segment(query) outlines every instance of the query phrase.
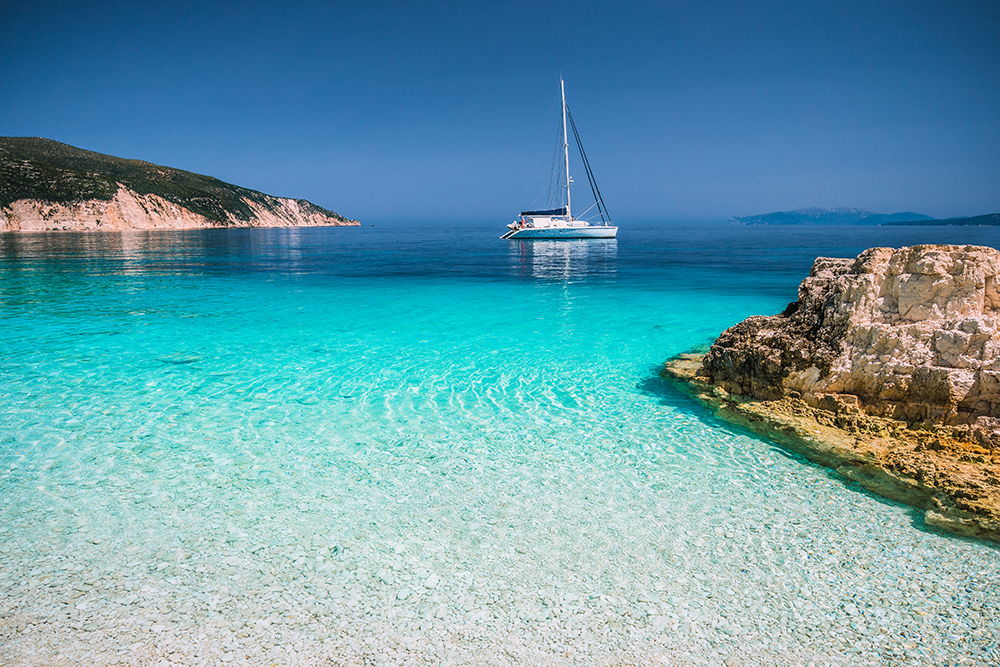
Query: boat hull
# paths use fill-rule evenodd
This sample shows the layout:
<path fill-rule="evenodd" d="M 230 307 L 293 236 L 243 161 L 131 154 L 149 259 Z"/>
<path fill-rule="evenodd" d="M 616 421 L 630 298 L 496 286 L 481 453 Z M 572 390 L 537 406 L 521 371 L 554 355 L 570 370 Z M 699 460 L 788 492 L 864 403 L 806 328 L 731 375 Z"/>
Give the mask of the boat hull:
<path fill-rule="evenodd" d="M 615 238 L 618 228 L 613 226 L 587 226 L 589 227 L 545 228 L 533 228 L 527 227 L 506 233 L 502 238 L 510 240 L 539 239 L 571 239 L 594 238 Z"/>

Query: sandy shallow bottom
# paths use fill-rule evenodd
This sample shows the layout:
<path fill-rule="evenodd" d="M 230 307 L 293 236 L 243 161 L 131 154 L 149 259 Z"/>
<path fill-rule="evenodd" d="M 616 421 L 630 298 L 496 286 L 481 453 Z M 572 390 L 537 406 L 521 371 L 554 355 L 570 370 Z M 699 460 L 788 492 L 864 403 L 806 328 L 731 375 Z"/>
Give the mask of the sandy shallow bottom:
<path fill-rule="evenodd" d="M 207 665 L 606 664 L 610 665 L 991 664 L 997 654 L 996 550 L 978 543 L 915 530 L 907 509 L 869 497 L 756 439 L 726 430 L 700 414 L 654 404 L 645 416 L 664 433 L 658 447 L 638 449 L 557 423 L 548 433 L 480 424 L 458 445 L 447 437 L 415 444 L 383 432 L 358 443 L 343 430 L 314 434 L 292 452 L 286 440 L 220 450 L 212 445 L 147 437 L 106 452 L 52 442 L 43 457 L 7 463 L 0 509 L 0 663 L 12 665 Z"/>
<path fill-rule="evenodd" d="M 918 513 L 865 493 L 770 444 L 717 421 L 703 407 L 658 380 L 660 363 L 752 313 L 779 311 L 788 298 L 732 287 L 748 280 L 745 260 L 732 274 L 734 243 L 619 260 L 617 245 L 499 246 L 491 230 L 479 245 L 431 236 L 402 243 L 393 233 L 364 244 L 320 229 L 308 244 L 275 234 L 165 236 L 131 248 L 66 249 L 62 235 L 31 255 L 21 248 L 0 262 L 0 301 L 5 354 L 0 355 L 0 664 L 18 667 L 60 665 L 831 665 L 1000 665 L 1000 550 L 923 528 Z M 630 246 L 625 235 L 619 252 L 651 252 L 660 236 Z M 722 253 L 712 271 L 699 269 L 708 252 Z"/>

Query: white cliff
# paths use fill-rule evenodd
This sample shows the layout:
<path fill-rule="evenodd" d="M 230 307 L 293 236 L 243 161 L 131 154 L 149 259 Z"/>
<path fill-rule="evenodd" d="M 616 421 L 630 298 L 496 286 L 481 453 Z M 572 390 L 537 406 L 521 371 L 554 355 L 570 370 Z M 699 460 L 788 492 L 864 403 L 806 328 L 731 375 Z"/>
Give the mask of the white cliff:
<path fill-rule="evenodd" d="M 328 215 L 317 207 L 306 205 L 298 200 L 260 195 L 264 203 L 245 197 L 241 200 L 254 214 L 248 219 L 240 219 L 227 210 L 225 223 L 211 220 L 154 194 L 140 194 L 120 184 L 115 196 L 109 201 L 95 199 L 74 202 L 60 203 L 35 199 L 20 199 L 0 208 L 0 231 L 104 231 L 170 229 L 187 229 L 220 227 L 358 226 L 357 222 Z"/>

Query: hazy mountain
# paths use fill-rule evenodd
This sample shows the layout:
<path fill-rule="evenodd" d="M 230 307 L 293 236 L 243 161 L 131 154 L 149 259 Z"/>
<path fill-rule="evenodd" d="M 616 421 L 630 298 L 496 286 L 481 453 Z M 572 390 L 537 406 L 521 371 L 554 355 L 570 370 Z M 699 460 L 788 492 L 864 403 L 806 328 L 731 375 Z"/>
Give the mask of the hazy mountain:
<path fill-rule="evenodd" d="M 1000 213 L 996 213 L 977 216 L 942 219 L 899 221 L 894 221 L 882 223 L 888 225 L 929 225 L 952 226 L 1000 226 Z"/>
<path fill-rule="evenodd" d="M 912 212 L 904 212 L 888 214 L 881 214 L 862 209 L 848 208 L 837 208 L 833 209 L 812 207 L 785 212 L 775 212 L 752 216 L 734 217 L 729 220 L 729 224 L 756 225 L 877 225 L 899 221 L 928 221 L 934 219 L 929 216 Z"/>

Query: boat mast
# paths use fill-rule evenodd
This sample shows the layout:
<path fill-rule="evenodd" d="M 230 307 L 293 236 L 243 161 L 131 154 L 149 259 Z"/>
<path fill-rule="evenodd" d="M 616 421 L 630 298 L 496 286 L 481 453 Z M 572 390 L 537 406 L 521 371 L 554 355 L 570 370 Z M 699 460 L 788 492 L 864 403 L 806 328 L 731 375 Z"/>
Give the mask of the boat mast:
<path fill-rule="evenodd" d="M 570 194 L 570 184 L 572 181 L 570 177 L 569 170 L 568 142 L 567 125 L 567 107 L 566 103 L 564 81 L 560 78 L 561 91 L 562 97 L 562 116 L 564 147 L 565 170 L 566 176 L 566 211 L 568 219 L 572 220 Z"/>

